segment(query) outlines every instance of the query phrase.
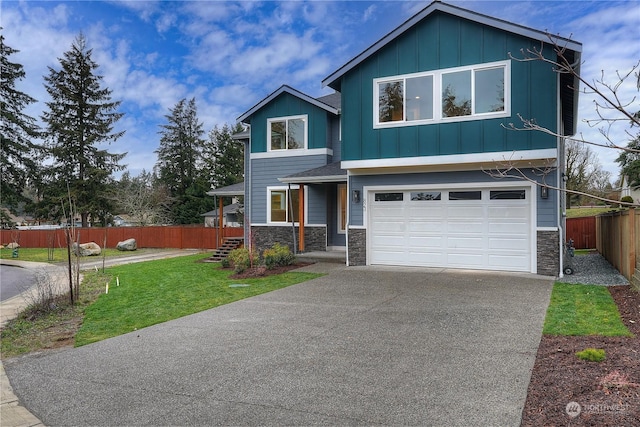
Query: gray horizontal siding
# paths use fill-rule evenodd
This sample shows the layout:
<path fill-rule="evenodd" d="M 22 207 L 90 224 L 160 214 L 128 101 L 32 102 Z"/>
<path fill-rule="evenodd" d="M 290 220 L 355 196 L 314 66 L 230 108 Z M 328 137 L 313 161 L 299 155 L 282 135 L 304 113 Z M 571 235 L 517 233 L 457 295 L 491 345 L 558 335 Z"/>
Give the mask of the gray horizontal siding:
<path fill-rule="evenodd" d="M 251 210 L 251 221 L 255 224 L 264 224 L 267 220 L 267 187 L 274 186 L 287 186 L 277 179 L 306 170 L 326 165 L 329 160 L 327 155 L 311 155 L 309 156 L 300 156 L 265 159 L 251 159 L 251 193 L 252 197 Z M 320 223 L 325 224 L 319 219 L 326 218 L 325 199 L 318 195 L 317 191 L 309 191 L 309 223 L 312 224 Z M 312 217 L 314 221 L 321 221 L 319 222 L 311 222 Z"/>
<path fill-rule="evenodd" d="M 350 190 L 360 190 L 364 199 L 363 186 L 397 185 L 401 186 L 442 184 L 487 183 L 495 184 L 501 182 L 513 182 L 513 179 L 501 181 L 495 179 L 481 171 L 469 171 L 465 172 L 447 172 L 412 174 L 402 174 L 350 176 Z M 550 189 L 548 199 L 541 199 L 539 188 L 536 192 L 537 202 L 537 227 L 555 227 L 559 224 L 556 209 L 558 192 Z M 349 222 L 350 226 L 360 226 L 364 225 L 363 216 L 363 203 L 354 204 L 350 201 Z M 552 186 L 556 185 L 556 176 L 553 174 L 546 177 L 547 184 Z M 539 180 L 532 172 L 527 173 L 529 178 Z M 529 185 L 525 180 L 524 184 Z"/>

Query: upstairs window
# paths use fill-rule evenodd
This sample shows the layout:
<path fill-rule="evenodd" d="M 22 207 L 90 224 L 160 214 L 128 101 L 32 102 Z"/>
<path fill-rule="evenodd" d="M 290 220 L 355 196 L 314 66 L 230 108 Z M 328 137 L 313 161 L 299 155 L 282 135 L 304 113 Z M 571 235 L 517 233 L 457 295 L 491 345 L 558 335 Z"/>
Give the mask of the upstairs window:
<path fill-rule="evenodd" d="M 268 143 L 269 151 L 288 150 L 305 149 L 307 145 L 307 116 L 292 116 L 290 117 L 276 118 L 268 120 Z"/>
<path fill-rule="evenodd" d="M 419 73 L 374 80 L 374 127 L 386 127 L 488 118 L 505 117 L 510 115 L 510 61 L 500 62 Z"/>

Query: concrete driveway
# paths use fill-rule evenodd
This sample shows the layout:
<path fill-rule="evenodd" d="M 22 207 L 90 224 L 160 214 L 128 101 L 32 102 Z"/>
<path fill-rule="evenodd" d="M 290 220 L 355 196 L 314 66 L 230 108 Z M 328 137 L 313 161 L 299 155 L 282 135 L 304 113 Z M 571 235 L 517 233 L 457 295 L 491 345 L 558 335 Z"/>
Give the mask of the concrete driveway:
<path fill-rule="evenodd" d="M 518 426 L 553 281 L 537 276 L 421 269 L 338 267 L 328 276 L 83 347 L 7 360 L 4 365 L 14 389 L 23 404 L 47 425 L 370 425 L 485 425 Z"/>

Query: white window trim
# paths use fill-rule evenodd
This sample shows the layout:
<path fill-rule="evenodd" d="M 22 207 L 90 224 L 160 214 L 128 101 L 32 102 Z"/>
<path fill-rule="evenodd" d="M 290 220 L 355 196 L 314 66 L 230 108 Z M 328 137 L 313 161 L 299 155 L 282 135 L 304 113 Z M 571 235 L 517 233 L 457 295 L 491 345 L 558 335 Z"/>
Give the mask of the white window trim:
<path fill-rule="evenodd" d="M 287 225 L 291 225 L 291 221 L 284 222 L 272 221 L 271 216 L 271 195 L 272 191 L 287 191 L 287 209 L 289 203 L 288 198 L 288 194 L 289 186 L 268 186 L 266 190 L 266 199 L 267 203 L 266 207 L 267 221 L 267 225 L 275 225 L 280 226 Z M 308 207 L 307 198 L 308 196 L 307 191 L 304 191 L 304 211 L 303 213 L 305 221 L 305 225 L 307 225 L 307 213 Z M 292 184 L 290 188 L 293 190 L 299 190 L 300 186 L 296 184 Z M 294 225 L 299 225 L 299 222 L 295 222 Z M 297 205 L 292 208 L 297 209 Z"/>
<path fill-rule="evenodd" d="M 336 229 L 338 234 L 346 234 L 346 230 L 347 226 L 346 222 L 348 222 L 348 214 L 349 196 L 348 192 L 346 193 L 346 197 L 344 209 L 346 210 L 347 220 L 345 223 L 345 227 L 343 230 L 341 227 L 341 215 L 342 205 L 340 195 L 340 190 L 343 189 L 347 191 L 347 184 L 338 184 L 337 189 L 338 189 L 337 194 L 337 225 Z"/>
<path fill-rule="evenodd" d="M 422 72 L 377 78 L 373 80 L 373 125 L 374 129 L 445 123 L 500 118 L 511 116 L 511 60 L 493 62 Z M 467 116 L 442 117 L 442 75 L 451 73 L 467 71 L 472 71 L 471 88 L 472 100 L 475 95 L 475 76 L 474 71 L 504 67 L 504 111 L 473 114 L 476 105 L 472 102 L 472 114 Z M 379 90 L 378 86 L 380 83 L 403 80 L 403 90 L 406 90 L 406 78 L 433 76 L 433 119 L 406 120 L 406 99 L 403 103 L 403 120 L 390 122 L 379 122 Z"/>
<path fill-rule="evenodd" d="M 280 153 L 288 153 L 286 152 L 294 153 L 299 152 L 303 150 L 307 150 L 308 146 L 308 115 L 296 115 L 292 116 L 275 117 L 267 119 L 267 152 Z M 273 150 L 271 147 L 271 126 L 272 122 L 293 120 L 294 119 L 302 119 L 304 122 L 304 142 L 302 148 L 294 149 L 283 149 Z M 288 124 L 287 126 L 287 134 L 288 132 Z"/>

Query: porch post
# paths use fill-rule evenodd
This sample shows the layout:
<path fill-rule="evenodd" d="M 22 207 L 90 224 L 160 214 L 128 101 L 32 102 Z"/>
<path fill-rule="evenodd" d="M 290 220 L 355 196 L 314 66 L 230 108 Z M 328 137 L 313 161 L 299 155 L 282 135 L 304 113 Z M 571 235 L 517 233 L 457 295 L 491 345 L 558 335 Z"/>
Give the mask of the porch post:
<path fill-rule="evenodd" d="M 218 247 L 221 247 L 223 243 L 224 239 L 223 234 L 223 211 L 224 205 L 223 200 L 224 200 L 222 195 L 220 199 L 219 214 L 218 219 L 219 224 L 218 243 Z"/>
<path fill-rule="evenodd" d="M 299 227 L 299 248 L 300 252 L 304 252 L 305 248 L 304 231 L 304 185 L 300 183 L 299 188 L 299 201 L 298 205 Z"/>

